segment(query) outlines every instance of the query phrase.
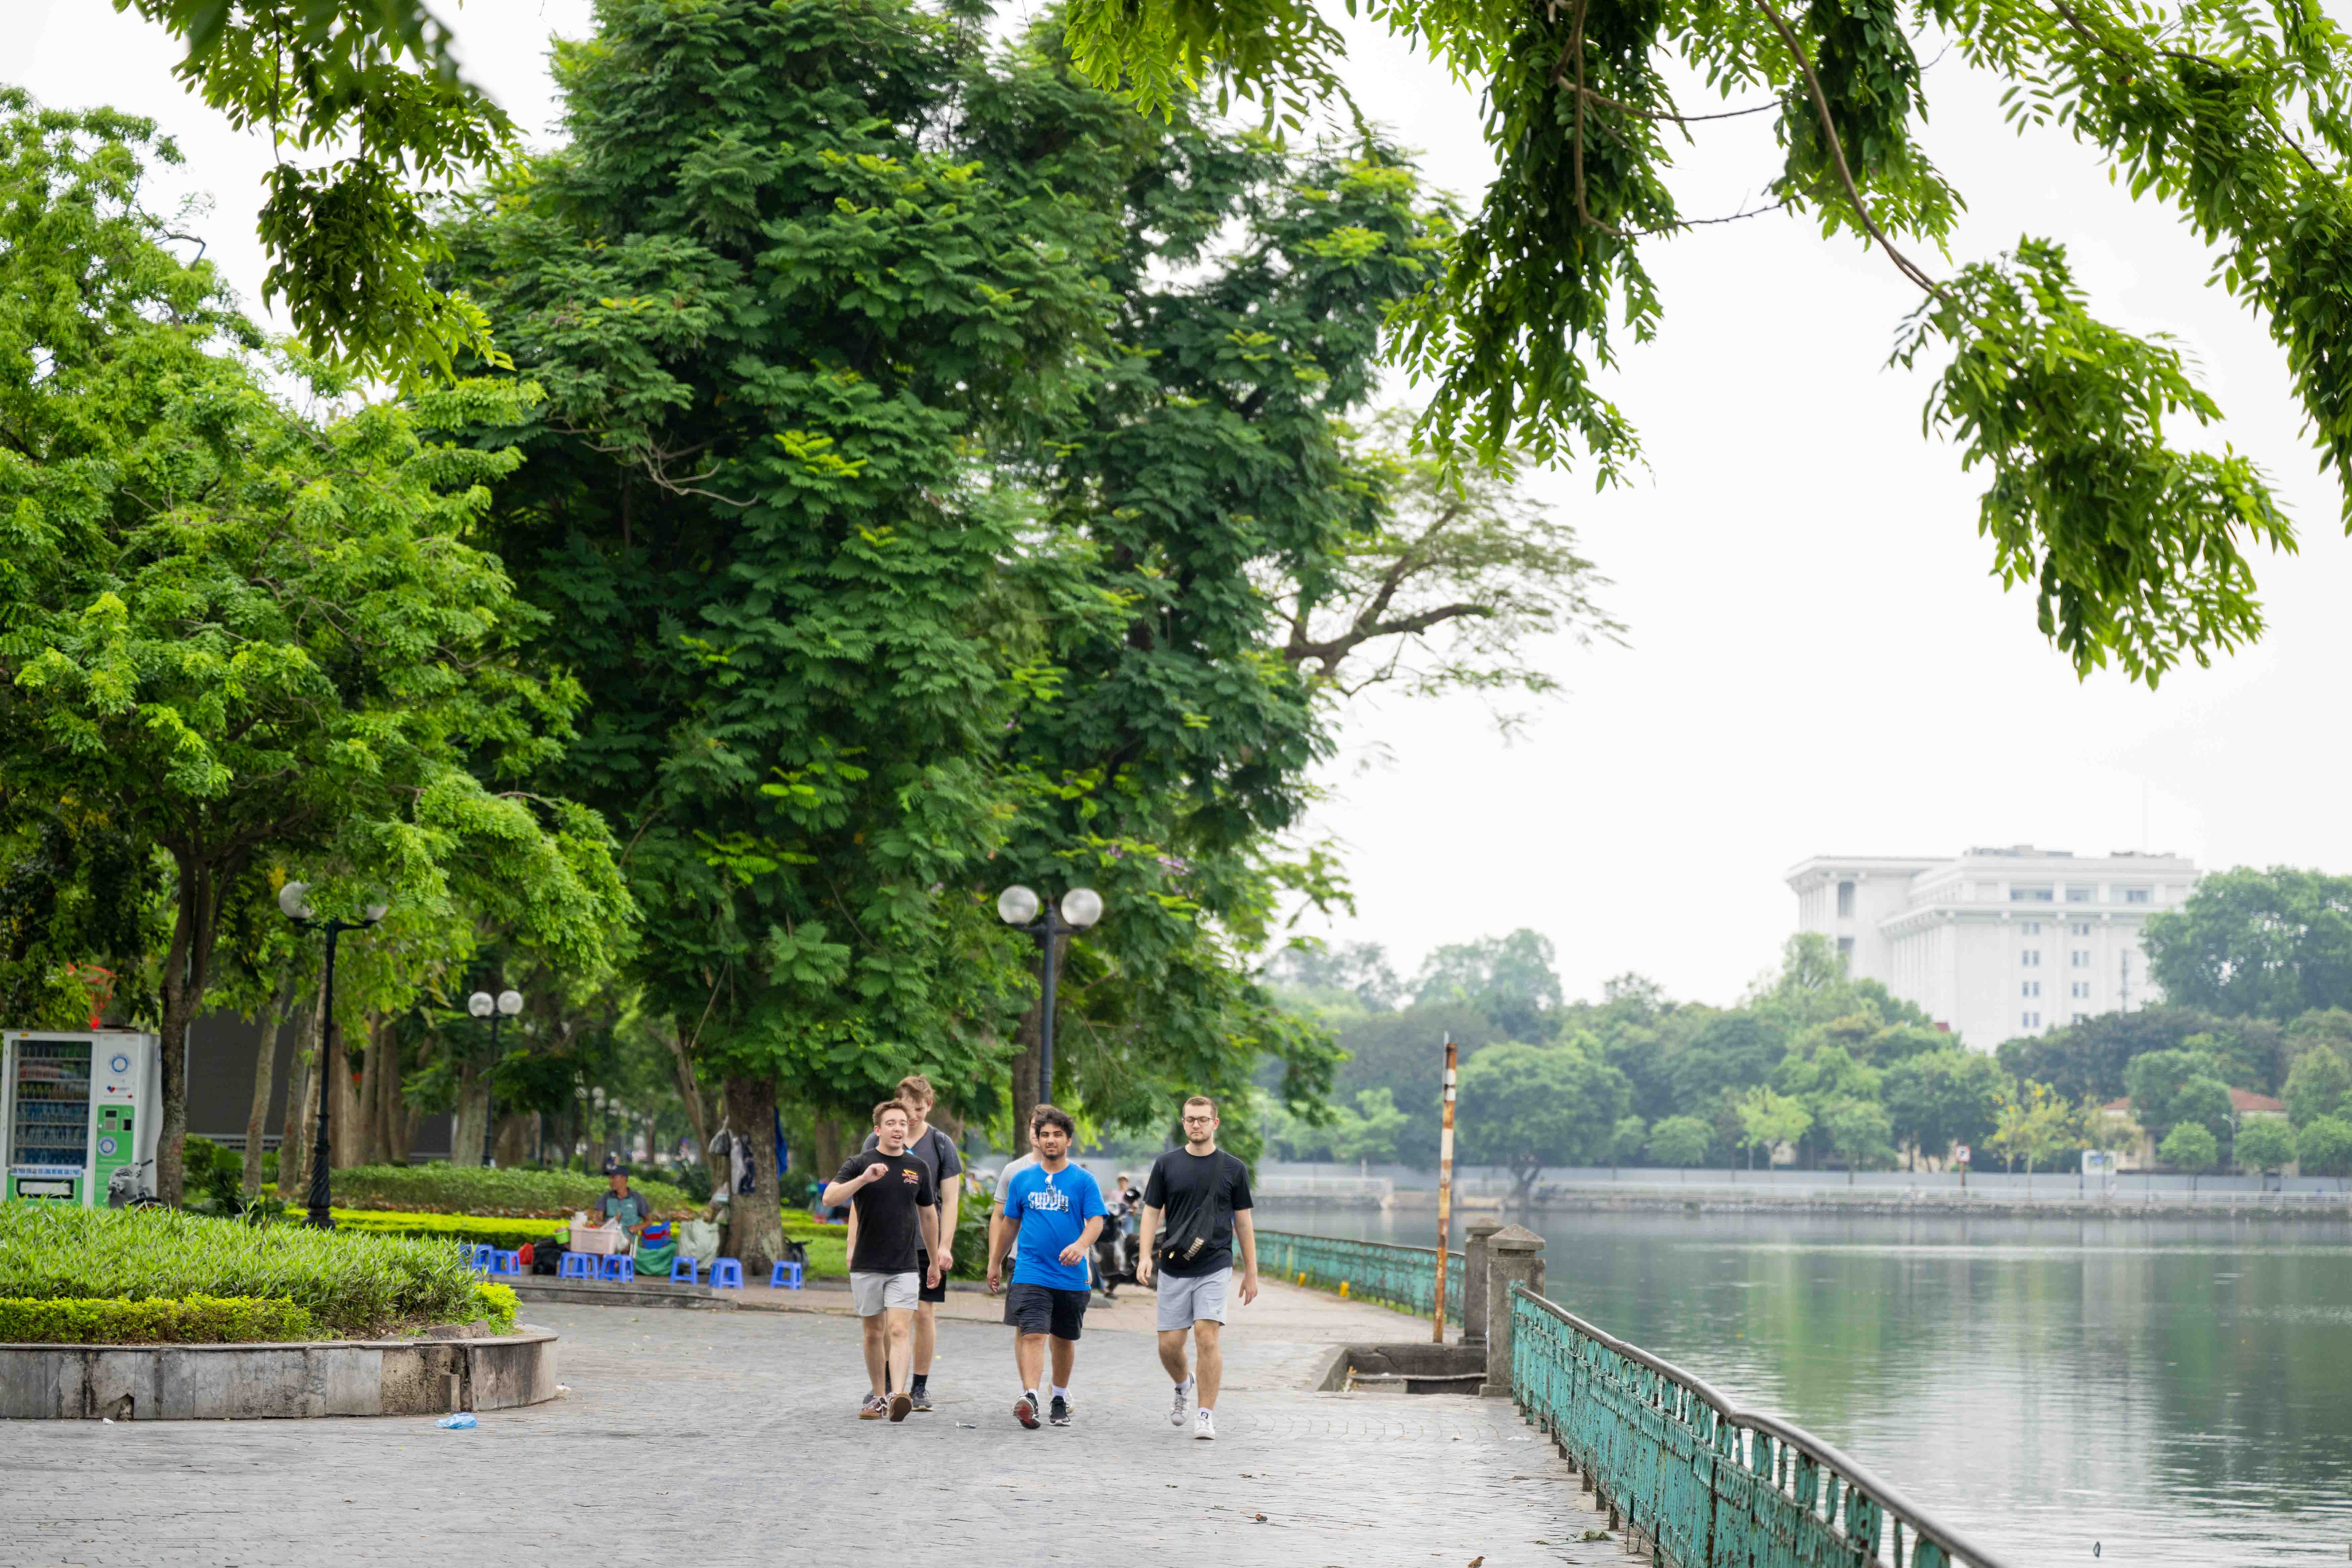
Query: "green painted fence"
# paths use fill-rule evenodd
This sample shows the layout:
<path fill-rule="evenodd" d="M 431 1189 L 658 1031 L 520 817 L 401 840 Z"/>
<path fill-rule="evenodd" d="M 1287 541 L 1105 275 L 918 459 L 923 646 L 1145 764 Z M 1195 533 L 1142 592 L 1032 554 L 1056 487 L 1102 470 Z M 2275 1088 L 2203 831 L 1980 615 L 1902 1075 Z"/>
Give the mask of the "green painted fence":
<path fill-rule="evenodd" d="M 1659 1559 L 1678 1568 L 2002 1568 L 2001 1559 L 1966 1542 L 1831 1446 L 1774 1417 L 1742 1411 L 1698 1378 L 1612 1336 L 1521 1286 L 1512 1286 L 1512 1380 L 1515 1400 L 1525 1418 L 1554 1438 L 1613 1514 L 1657 1545 Z"/>
<path fill-rule="evenodd" d="M 1270 1231 L 1257 1232 L 1260 1269 L 1265 1275 L 1334 1289 L 1346 1283 L 1350 1298 L 1373 1301 L 1427 1317 L 1433 1309 L 1436 1249 Z M 1450 1249 L 1447 1258 L 1447 1318 L 1455 1323 L 1463 1321 L 1463 1254 Z"/>

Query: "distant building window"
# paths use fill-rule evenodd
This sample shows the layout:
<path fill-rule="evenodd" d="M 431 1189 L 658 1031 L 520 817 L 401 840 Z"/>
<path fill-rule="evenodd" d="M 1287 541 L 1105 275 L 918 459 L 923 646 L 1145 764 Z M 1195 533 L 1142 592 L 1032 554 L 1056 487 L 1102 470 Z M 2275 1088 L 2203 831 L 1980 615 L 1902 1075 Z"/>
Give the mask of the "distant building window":
<path fill-rule="evenodd" d="M 2072 934 L 2081 937 L 2086 937 L 2091 934 L 2092 927 L 2089 922 L 2074 922 L 2071 927 Z"/>
<path fill-rule="evenodd" d="M 2012 885 L 2010 891 L 2011 902 L 2033 902 L 2047 903 L 2054 901 L 2054 889 L 2050 886 L 2030 887 Z"/>
<path fill-rule="evenodd" d="M 2148 904 L 2151 900 L 2151 890 L 2145 888 L 2127 888 L 2123 890 L 2123 901 L 2128 904 Z"/>
<path fill-rule="evenodd" d="M 2072 987 L 2072 995 L 2076 998 L 2088 998 L 2091 994 L 2091 984 L 2087 982 L 2074 982 Z"/>
<path fill-rule="evenodd" d="M 2071 952 L 2070 961 L 2073 967 L 2088 967 L 2092 964 L 2093 954 L 2087 950 L 2075 949 Z"/>
<path fill-rule="evenodd" d="M 2028 998 L 2039 997 L 2041 992 L 2041 983 L 2037 981 L 2026 981 L 2021 983 L 2021 996 Z"/>
<path fill-rule="evenodd" d="M 2087 1021 L 2089 1015 L 2082 1012 L 2072 1013 L 2072 1022 L 2075 1024 L 2081 1024 Z"/>
<path fill-rule="evenodd" d="M 2021 1026 L 2028 1028 L 2035 1028 L 2040 1026 L 2042 1020 L 2039 1012 L 2028 1011 L 2021 1014 Z"/>
<path fill-rule="evenodd" d="M 1851 958 L 1853 950 L 1854 939 L 1850 936 L 1842 936 L 1837 939 L 1838 951 L 1842 958 Z"/>
<path fill-rule="evenodd" d="M 1842 880 L 1837 884 L 1836 896 L 1836 914 L 1839 919 L 1852 919 L 1854 913 L 1854 883 L 1850 880 Z"/>
<path fill-rule="evenodd" d="M 2039 950 L 2026 950 L 2021 952 L 2021 963 L 2023 967 L 2037 967 L 2041 965 L 2042 954 Z"/>
<path fill-rule="evenodd" d="M 2031 936 L 2037 936 L 2042 934 L 2042 923 L 2038 921 L 2021 921 L 2021 929 L 2023 934 Z"/>
<path fill-rule="evenodd" d="M 2094 901 L 2095 889 L 2089 886 L 2069 885 L 2065 890 L 2065 901 L 2069 903 L 2090 903 Z"/>

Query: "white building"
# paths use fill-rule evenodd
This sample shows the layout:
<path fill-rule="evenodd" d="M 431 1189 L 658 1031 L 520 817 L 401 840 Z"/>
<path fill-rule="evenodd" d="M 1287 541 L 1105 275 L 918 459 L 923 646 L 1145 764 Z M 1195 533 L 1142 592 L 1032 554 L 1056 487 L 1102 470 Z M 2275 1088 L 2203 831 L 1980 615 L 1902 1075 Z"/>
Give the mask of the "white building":
<path fill-rule="evenodd" d="M 1853 977 L 1876 979 L 1979 1050 L 2100 1013 L 2132 1010 L 2162 1000 L 2148 976 L 2139 930 L 2149 914 L 2180 906 L 2198 877 L 2186 858 L 2128 851 L 2094 858 L 2018 846 L 1972 848 L 1955 859 L 1820 856 L 1801 862 L 1785 879 L 1799 899 L 1799 927 L 1833 938 Z"/>

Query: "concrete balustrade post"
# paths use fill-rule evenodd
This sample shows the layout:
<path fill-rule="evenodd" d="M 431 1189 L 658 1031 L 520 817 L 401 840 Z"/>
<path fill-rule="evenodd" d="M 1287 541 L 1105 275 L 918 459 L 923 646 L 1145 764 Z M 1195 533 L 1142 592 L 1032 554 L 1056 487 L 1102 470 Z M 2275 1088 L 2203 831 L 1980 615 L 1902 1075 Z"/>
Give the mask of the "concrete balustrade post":
<path fill-rule="evenodd" d="M 1505 1226 L 1486 1237 L 1486 1373 L 1480 1391 L 1483 1395 L 1507 1397 L 1512 1393 L 1512 1285 L 1522 1284 L 1539 1295 L 1545 1288 L 1544 1238 L 1520 1226 Z"/>
<path fill-rule="evenodd" d="M 1464 1272 L 1464 1343 L 1484 1343 L 1486 1336 L 1487 1267 L 1487 1241 L 1503 1227 L 1497 1221 L 1479 1220 L 1467 1226 Z"/>

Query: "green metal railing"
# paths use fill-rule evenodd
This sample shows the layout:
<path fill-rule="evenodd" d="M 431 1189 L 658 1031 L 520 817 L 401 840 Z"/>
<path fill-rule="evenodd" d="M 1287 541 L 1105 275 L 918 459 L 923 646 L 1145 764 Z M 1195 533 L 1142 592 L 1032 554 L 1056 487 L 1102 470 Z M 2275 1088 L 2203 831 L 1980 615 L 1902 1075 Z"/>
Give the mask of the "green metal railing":
<path fill-rule="evenodd" d="M 1257 1233 L 1260 1269 L 1265 1275 L 1333 1289 L 1346 1286 L 1348 1295 L 1426 1316 L 1433 1310 L 1436 1249 L 1262 1230 Z M 1459 1323 L 1463 1317 L 1463 1254 L 1449 1249 L 1447 1259 L 1447 1319 Z"/>
<path fill-rule="evenodd" d="M 1833 1447 L 1775 1417 L 1742 1411 L 1704 1381 L 1613 1337 L 1516 1283 L 1511 1289 L 1511 1371 L 1515 1402 L 1528 1420 L 1553 1437 L 1611 1511 L 1656 1545 L 1658 1560 L 1685 1568 L 1856 1568 L 1883 1563 L 1899 1568 L 2002 1568 L 2000 1559 L 1962 1540 Z"/>

